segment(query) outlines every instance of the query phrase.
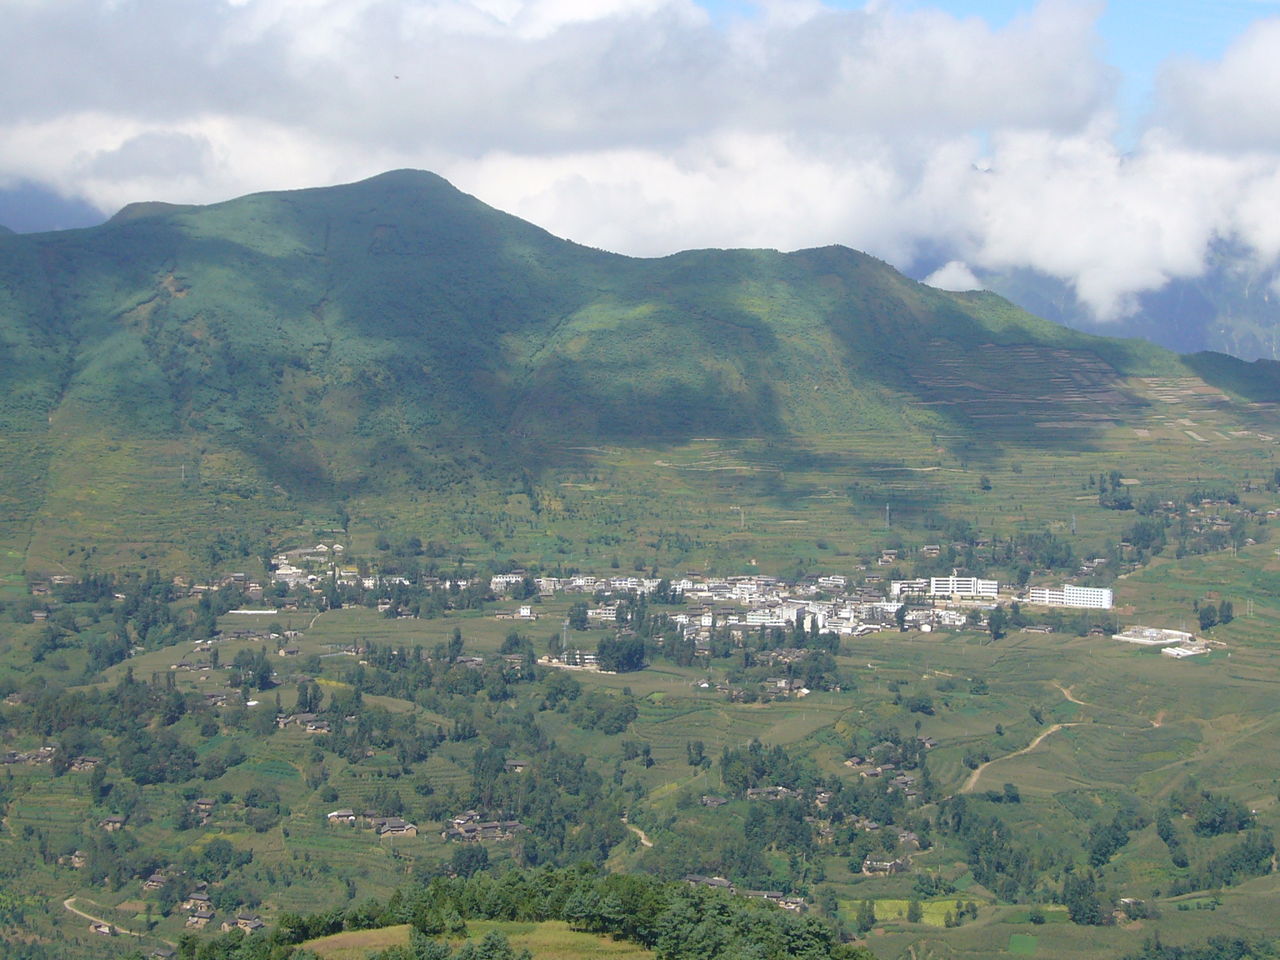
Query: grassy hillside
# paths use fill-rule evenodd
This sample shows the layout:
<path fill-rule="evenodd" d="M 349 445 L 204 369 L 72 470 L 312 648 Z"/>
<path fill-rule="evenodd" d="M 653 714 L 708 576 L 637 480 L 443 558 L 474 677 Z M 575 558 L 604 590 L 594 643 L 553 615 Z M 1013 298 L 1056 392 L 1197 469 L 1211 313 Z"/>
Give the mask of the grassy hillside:
<path fill-rule="evenodd" d="M 348 186 L 251 196 L 205 208 L 140 203 L 95 229 L 0 238 L 0 575 L 15 586 L 25 571 L 46 574 L 124 563 L 180 570 L 245 561 L 285 535 L 336 522 L 378 529 L 414 524 L 427 540 L 435 524 L 465 508 L 501 515 L 519 489 L 540 505 L 585 477 L 608 498 L 626 495 L 637 475 L 601 450 L 638 450 L 650 462 L 702 438 L 761 440 L 788 455 L 765 457 L 784 472 L 838 449 L 857 473 L 891 450 L 893 458 L 989 460 L 1010 445 L 1043 452 L 1094 448 L 1108 429 L 1159 409 L 1137 377 L 1180 377 L 1259 401 L 1277 396 L 1275 370 L 1221 358 L 1191 364 L 1145 343 L 1090 337 L 1030 316 L 991 294 L 948 294 L 912 282 L 877 260 L 841 247 L 799 251 L 692 251 L 654 260 L 630 259 L 575 245 L 486 206 L 429 173 L 398 171 Z M 521 537 L 492 535 L 493 521 L 476 519 L 488 545 Z"/>

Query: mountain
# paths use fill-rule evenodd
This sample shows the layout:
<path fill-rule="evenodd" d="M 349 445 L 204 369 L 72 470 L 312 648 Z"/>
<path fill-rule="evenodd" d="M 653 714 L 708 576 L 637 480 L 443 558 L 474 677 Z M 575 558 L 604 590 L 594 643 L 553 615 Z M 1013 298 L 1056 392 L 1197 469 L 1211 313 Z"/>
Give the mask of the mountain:
<path fill-rule="evenodd" d="M 1068 283 L 1026 268 L 1002 272 L 977 272 L 983 285 L 1033 313 L 1084 331 L 1111 336 L 1139 337 L 1178 352 L 1217 351 L 1248 359 L 1280 360 L 1280 269 L 1258 265 L 1245 251 L 1220 241 L 1211 251 L 1205 272 L 1199 277 L 1170 279 L 1162 288 L 1136 295 L 1131 313 L 1112 321 L 1100 322 L 1077 298 Z"/>
<path fill-rule="evenodd" d="M 528 488 L 589 445 L 661 446 L 706 437 L 768 438 L 801 449 L 810 438 L 858 430 L 889 439 L 900 451 L 1019 442 L 1037 447 L 1072 442 L 1150 404 L 1134 377 L 1183 377 L 1257 401 L 1280 397 L 1276 367 L 1212 357 L 1181 358 L 1148 344 L 1090 336 L 1032 316 L 992 293 L 950 294 L 913 282 L 880 261 L 849 249 L 690 251 L 659 259 L 631 259 L 571 243 L 485 205 L 429 173 L 401 170 L 345 186 L 253 195 L 208 207 L 135 204 L 97 228 L 0 237 L 0 532 L 11 583 L 21 569 L 55 570 L 107 559 L 178 566 L 252 553 L 276 531 L 363 518 L 383 529 L 453 498 L 462 511 L 505 502 L 511 480 Z M 497 506 L 490 517 L 468 521 L 476 529 L 510 525 Z"/>

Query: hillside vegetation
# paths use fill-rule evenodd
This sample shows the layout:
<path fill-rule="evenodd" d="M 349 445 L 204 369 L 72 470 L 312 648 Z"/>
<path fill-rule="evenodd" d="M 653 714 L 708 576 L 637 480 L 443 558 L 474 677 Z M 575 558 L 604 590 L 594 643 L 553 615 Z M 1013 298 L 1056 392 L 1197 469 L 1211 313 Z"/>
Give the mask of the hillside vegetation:
<path fill-rule="evenodd" d="M 1134 377 L 1184 377 L 1216 383 L 1251 400 L 1274 400 L 1280 391 L 1274 370 L 1223 358 L 1198 365 L 1140 342 L 1089 337 L 1032 317 L 991 294 L 948 294 L 914 283 L 873 258 L 839 247 L 799 251 L 691 251 L 660 259 L 631 259 L 579 246 L 488 207 L 427 172 L 397 171 L 349 186 L 256 195 L 208 207 L 136 204 L 96 229 L 0 238 L 0 539 L 7 582 L 97 562 L 184 568 L 263 551 L 271 535 L 337 521 L 373 529 L 433 522 L 432 503 L 452 517 L 459 501 L 501 512 L 512 487 L 551 500 L 567 469 L 598 476 L 600 445 L 660 450 L 702 438 L 762 438 L 800 456 L 833 438 L 857 462 L 878 440 L 899 456 L 951 450 L 966 460 L 1004 442 L 1051 450 L 1093 441 L 1101 429 L 1151 408 Z"/>

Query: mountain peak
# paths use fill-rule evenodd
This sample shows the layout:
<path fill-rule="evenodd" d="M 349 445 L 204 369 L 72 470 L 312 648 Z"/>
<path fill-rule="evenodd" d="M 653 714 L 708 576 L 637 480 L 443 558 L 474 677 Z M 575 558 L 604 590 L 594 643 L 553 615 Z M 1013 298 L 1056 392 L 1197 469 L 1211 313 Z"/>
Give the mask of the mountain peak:
<path fill-rule="evenodd" d="M 106 222 L 110 225 L 148 217 L 159 216 L 196 209 L 196 205 L 188 204 L 176 204 L 159 201 L 141 201 L 130 203 L 123 207 Z"/>

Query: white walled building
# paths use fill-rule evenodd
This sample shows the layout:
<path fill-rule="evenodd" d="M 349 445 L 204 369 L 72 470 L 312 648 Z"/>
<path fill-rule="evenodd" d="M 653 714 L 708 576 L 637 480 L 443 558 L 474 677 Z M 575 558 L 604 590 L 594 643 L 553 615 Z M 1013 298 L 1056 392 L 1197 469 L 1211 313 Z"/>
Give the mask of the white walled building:
<path fill-rule="evenodd" d="M 987 599 L 994 600 L 998 598 L 998 581 L 969 577 L 953 576 L 930 578 L 929 595 L 933 597 L 972 599 Z"/>
<path fill-rule="evenodd" d="M 1089 609 L 1111 609 L 1113 602 L 1112 590 L 1108 588 L 1093 588 L 1066 584 L 1060 588 L 1034 587 L 1029 589 L 1027 599 L 1029 603 L 1051 606 L 1060 606 Z"/>

